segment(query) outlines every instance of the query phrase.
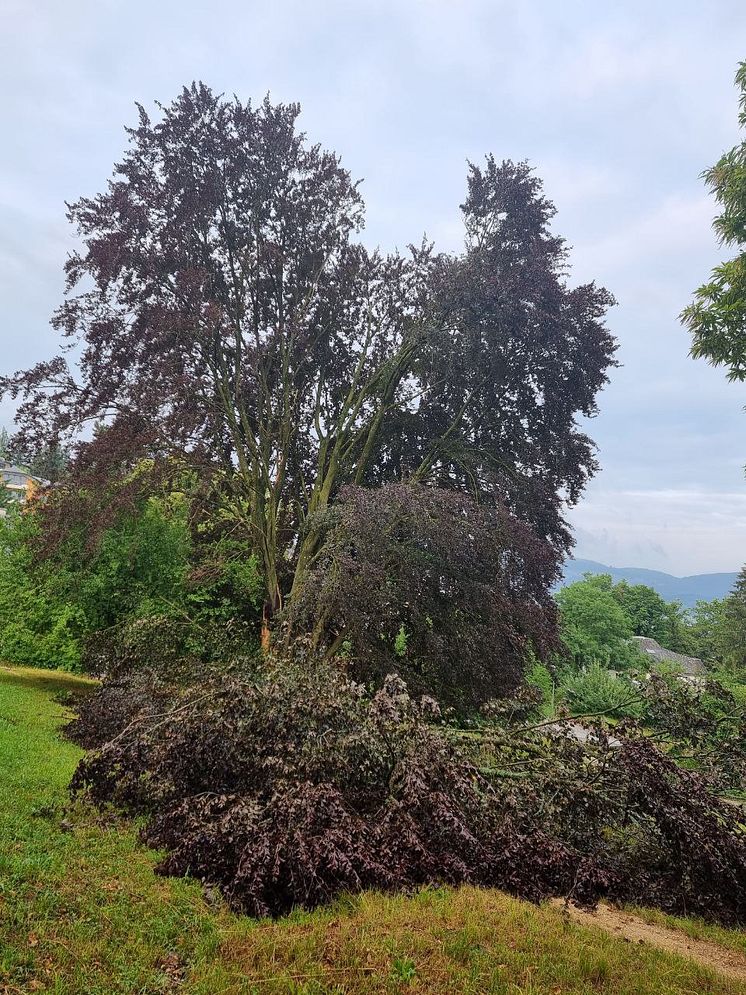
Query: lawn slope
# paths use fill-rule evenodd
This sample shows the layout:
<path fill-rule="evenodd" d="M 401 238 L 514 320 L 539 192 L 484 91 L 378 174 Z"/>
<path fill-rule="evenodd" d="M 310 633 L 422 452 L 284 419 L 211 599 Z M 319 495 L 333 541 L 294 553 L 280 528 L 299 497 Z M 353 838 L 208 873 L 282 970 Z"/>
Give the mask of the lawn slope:
<path fill-rule="evenodd" d="M 44 992 L 86 995 L 173 993 L 213 995 L 220 993 L 288 993 L 312 995 L 327 993 L 444 992 L 568 995 L 683 995 L 696 992 L 745 994 L 746 987 L 683 958 L 626 942 L 596 929 L 573 925 L 553 908 L 538 909 L 495 892 L 470 889 L 425 891 L 411 898 L 364 895 L 311 915 L 299 913 L 277 923 L 258 923 L 229 913 L 214 896 L 207 902 L 196 882 L 158 879 L 151 871 L 157 855 L 137 843 L 135 826 L 114 816 L 103 817 L 81 805 L 67 811 L 66 786 L 80 752 L 56 733 L 66 714 L 55 694 L 86 686 L 80 678 L 58 673 L 0 668 L 0 994 Z"/>

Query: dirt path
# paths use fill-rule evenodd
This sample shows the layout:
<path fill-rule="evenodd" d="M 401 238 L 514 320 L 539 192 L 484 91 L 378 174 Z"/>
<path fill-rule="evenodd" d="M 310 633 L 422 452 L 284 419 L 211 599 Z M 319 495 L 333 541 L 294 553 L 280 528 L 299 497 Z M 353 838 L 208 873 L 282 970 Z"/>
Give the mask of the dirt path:
<path fill-rule="evenodd" d="M 645 943 L 696 961 L 725 975 L 746 981 L 746 956 L 710 941 L 691 938 L 681 931 L 648 923 L 638 917 L 600 903 L 595 913 L 586 911 L 570 905 L 567 910 L 571 919 L 578 924 L 598 928 L 634 943 Z M 551 903 L 560 910 L 564 910 L 564 903 L 560 898 Z"/>

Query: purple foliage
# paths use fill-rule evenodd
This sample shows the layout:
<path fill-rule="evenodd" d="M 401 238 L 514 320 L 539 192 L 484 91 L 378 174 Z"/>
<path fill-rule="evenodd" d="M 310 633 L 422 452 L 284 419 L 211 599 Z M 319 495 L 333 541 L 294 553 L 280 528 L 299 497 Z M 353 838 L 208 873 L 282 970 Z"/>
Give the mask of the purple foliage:
<path fill-rule="evenodd" d="M 314 657 L 303 642 L 291 644 L 290 657 L 272 658 L 254 674 L 213 680 L 173 693 L 165 706 L 130 685 L 129 708 L 120 708 L 114 734 L 104 691 L 85 716 L 86 743 L 100 743 L 79 765 L 72 786 L 99 804 L 111 803 L 148 816 L 142 838 L 167 852 L 158 869 L 163 873 L 194 876 L 218 886 L 233 905 L 255 915 L 281 915 L 297 905 L 313 907 L 343 893 L 369 888 L 398 890 L 439 883 L 495 886 L 535 901 L 557 894 L 588 905 L 603 895 L 702 915 L 730 923 L 746 921 L 746 839 L 736 811 L 714 798 L 697 776 L 682 770 L 643 739 L 623 739 L 619 748 L 601 731 L 584 744 L 543 723 L 527 726 L 524 707 L 516 708 L 512 727 L 504 717 L 485 721 L 478 736 L 433 724 L 434 702 L 412 700 L 402 680 L 391 674 L 373 696 L 329 664 Z"/>

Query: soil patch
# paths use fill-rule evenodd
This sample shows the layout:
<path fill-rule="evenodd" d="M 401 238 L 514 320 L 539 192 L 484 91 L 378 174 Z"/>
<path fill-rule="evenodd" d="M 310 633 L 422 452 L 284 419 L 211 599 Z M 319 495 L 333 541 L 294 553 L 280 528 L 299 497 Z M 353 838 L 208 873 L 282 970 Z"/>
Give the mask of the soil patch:
<path fill-rule="evenodd" d="M 734 978 L 746 981 L 746 957 L 708 940 L 694 939 L 677 930 L 646 922 L 638 917 L 600 902 L 597 909 L 591 912 L 569 905 L 566 910 L 572 921 L 585 926 L 595 927 L 633 943 L 647 944 L 691 959 L 702 965 Z M 557 899 L 550 903 L 556 908 L 565 911 L 564 901 Z"/>

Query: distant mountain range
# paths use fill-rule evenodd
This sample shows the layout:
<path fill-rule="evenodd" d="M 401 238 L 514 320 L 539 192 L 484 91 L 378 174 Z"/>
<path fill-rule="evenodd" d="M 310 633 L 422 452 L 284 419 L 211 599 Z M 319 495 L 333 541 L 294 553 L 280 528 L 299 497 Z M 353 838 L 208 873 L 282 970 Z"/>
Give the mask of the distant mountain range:
<path fill-rule="evenodd" d="M 694 607 L 696 600 L 709 601 L 725 597 L 732 590 L 737 578 L 737 573 L 717 573 L 678 577 L 659 571 L 634 567 L 612 567 L 595 561 L 583 559 L 569 559 L 564 565 L 564 578 L 560 587 L 582 579 L 584 573 L 603 574 L 610 574 L 615 583 L 624 580 L 631 584 L 645 584 L 657 591 L 665 601 L 680 601 L 685 607 Z"/>

